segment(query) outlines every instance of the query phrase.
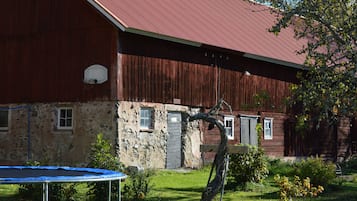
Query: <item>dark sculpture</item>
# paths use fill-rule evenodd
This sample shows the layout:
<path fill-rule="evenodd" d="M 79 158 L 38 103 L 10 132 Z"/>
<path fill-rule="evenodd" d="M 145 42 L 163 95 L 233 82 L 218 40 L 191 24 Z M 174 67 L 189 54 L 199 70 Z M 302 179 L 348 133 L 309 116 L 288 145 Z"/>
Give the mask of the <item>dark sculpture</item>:
<path fill-rule="evenodd" d="M 213 125 L 217 126 L 220 132 L 221 141 L 218 147 L 218 149 L 213 162 L 208 181 L 208 183 L 202 194 L 201 201 L 212 201 L 216 195 L 221 191 L 223 193 L 225 178 L 226 173 L 227 169 L 228 157 L 227 138 L 224 124 L 216 117 L 221 116 L 218 111 L 222 109 L 223 105 L 228 106 L 232 114 L 231 107 L 221 98 L 216 105 L 207 113 L 199 113 L 195 115 L 189 117 L 189 121 L 199 120 L 203 120 L 209 123 L 211 128 Z M 215 176 L 212 180 L 212 173 L 215 168 Z"/>

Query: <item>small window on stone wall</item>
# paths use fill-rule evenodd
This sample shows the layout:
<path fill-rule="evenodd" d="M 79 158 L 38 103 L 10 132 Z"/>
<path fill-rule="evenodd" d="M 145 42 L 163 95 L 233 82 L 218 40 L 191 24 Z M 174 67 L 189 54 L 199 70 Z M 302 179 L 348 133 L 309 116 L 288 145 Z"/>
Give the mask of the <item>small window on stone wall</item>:
<path fill-rule="evenodd" d="M 140 110 L 140 129 L 144 129 L 148 130 L 153 129 L 153 110 L 154 112 L 153 108 L 145 107 L 141 107 Z"/>
<path fill-rule="evenodd" d="M 8 131 L 8 127 L 9 117 L 8 119 L 9 114 L 8 110 L 1 110 L 1 107 L 0 109 L 0 131 Z"/>
<path fill-rule="evenodd" d="M 73 109 L 69 107 L 60 107 L 62 108 L 58 108 L 57 115 L 57 129 L 73 129 Z"/>

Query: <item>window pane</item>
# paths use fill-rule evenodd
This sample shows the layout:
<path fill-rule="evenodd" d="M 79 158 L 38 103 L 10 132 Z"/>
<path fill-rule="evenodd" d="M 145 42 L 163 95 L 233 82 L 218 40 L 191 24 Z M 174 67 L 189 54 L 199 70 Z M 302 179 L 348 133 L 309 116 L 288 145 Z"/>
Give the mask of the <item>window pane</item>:
<path fill-rule="evenodd" d="M 67 115 L 67 119 L 68 118 L 72 117 L 72 110 L 71 109 L 67 109 L 66 111 Z"/>
<path fill-rule="evenodd" d="M 272 139 L 273 135 L 272 137 L 273 134 L 272 131 L 273 133 L 272 128 L 272 119 L 264 119 L 264 139 Z"/>
<path fill-rule="evenodd" d="M 152 127 L 152 116 L 151 118 L 153 110 L 152 108 L 141 108 L 140 111 L 140 127 L 142 128 L 151 129 Z"/>
<path fill-rule="evenodd" d="M 1 127 L 3 128 L 7 128 L 8 126 L 8 111 L 0 111 L 0 129 Z"/>
<path fill-rule="evenodd" d="M 233 129 L 229 128 L 224 129 L 226 130 L 226 135 L 230 137 L 234 136 L 232 134 L 232 130 Z"/>
<path fill-rule="evenodd" d="M 59 109 L 58 124 L 58 128 L 61 129 L 70 129 L 73 125 L 72 126 L 73 116 L 73 110 L 70 108 L 61 108 Z"/>
<path fill-rule="evenodd" d="M 226 134 L 228 138 L 228 139 L 233 140 L 234 138 L 234 117 L 224 117 L 224 122 Z"/>
<path fill-rule="evenodd" d="M 60 125 L 61 127 L 65 127 L 65 119 L 60 119 Z"/>
<path fill-rule="evenodd" d="M 67 119 L 66 122 L 66 127 L 71 127 L 72 125 L 72 119 Z"/>
<path fill-rule="evenodd" d="M 65 118 L 66 116 L 66 110 L 65 109 L 61 109 L 60 112 L 60 116 L 61 118 Z"/>

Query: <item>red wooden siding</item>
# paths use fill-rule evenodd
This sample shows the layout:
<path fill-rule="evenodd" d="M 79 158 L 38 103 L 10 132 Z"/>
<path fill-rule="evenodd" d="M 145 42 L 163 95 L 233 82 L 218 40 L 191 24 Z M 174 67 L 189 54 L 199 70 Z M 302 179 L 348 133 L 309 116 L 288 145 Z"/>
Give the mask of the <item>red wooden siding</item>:
<path fill-rule="evenodd" d="M 63 0 L 59 1 L 37 0 L 13 0 L 1 3 L 2 11 L 0 15 L 0 56 L 0 88 L 1 94 L 0 103 L 33 102 L 90 100 L 115 98 L 117 94 L 111 94 L 111 88 L 116 86 L 109 82 L 99 85 L 87 85 L 83 83 L 83 70 L 90 65 L 98 63 L 109 68 L 111 78 L 116 78 L 111 69 L 117 65 L 117 30 L 111 25 L 98 13 L 84 1 Z"/>
<path fill-rule="evenodd" d="M 180 61 L 132 55 L 121 55 L 123 79 L 122 81 L 123 87 L 123 99 L 131 101 L 143 101 L 152 102 L 173 103 L 174 99 L 180 99 L 183 105 L 210 107 L 216 103 L 218 93 L 218 98 L 222 97 L 231 105 L 234 110 L 243 110 L 250 109 L 264 111 L 272 111 L 285 112 L 284 100 L 289 93 L 289 85 L 292 83 L 256 75 L 246 76 L 244 72 L 223 68 L 219 68 L 201 64 L 197 64 Z M 262 92 L 267 93 L 269 97 L 262 104 L 257 106 L 253 96 Z M 219 91 L 216 87 L 217 83 L 220 86 Z"/>
<path fill-rule="evenodd" d="M 285 147 L 284 144 L 285 138 L 284 140 L 286 130 L 285 125 L 286 120 L 287 121 L 288 117 L 287 115 L 279 113 L 265 113 L 265 112 L 261 114 L 261 123 L 263 123 L 264 118 L 273 118 L 273 129 L 272 127 L 273 133 L 273 139 L 269 140 L 264 139 L 264 134 L 262 134 L 261 144 L 264 151 L 267 155 L 278 156 L 284 156 Z"/>
<path fill-rule="evenodd" d="M 174 99 L 180 99 L 183 105 L 206 107 L 210 107 L 216 103 L 217 99 L 223 98 L 231 105 L 234 110 L 243 110 L 268 111 L 285 112 L 284 100 L 290 92 L 289 87 L 291 83 L 297 82 L 296 77 L 297 69 L 282 66 L 275 64 L 244 58 L 240 53 L 209 47 L 195 47 L 121 32 L 119 32 L 119 50 L 121 67 L 120 69 L 122 80 L 122 89 L 117 91 L 121 100 L 172 103 Z M 266 93 L 269 97 L 258 106 L 254 100 L 253 96 L 261 93 Z M 245 76 L 244 71 L 249 71 L 252 76 Z"/>

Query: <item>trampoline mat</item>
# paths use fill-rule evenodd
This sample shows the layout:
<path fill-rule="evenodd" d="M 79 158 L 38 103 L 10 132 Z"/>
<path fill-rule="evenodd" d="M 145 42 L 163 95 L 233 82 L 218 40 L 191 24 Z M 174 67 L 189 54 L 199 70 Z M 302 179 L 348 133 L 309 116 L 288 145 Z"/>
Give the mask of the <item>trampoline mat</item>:
<path fill-rule="evenodd" d="M 0 178 L 16 178 L 37 177 L 50 177 L 71 176 L 86 176 L 90 175 L 93 176 L 102 175 L 102 173 L 97 173 L 93 172 L 83 171 L 66 170 L 61 168 L 57 169 L 34 169 L 28 168 L 18 169 L 14 169 L 8 168 L 10 169 L 0 169 Z"/>

